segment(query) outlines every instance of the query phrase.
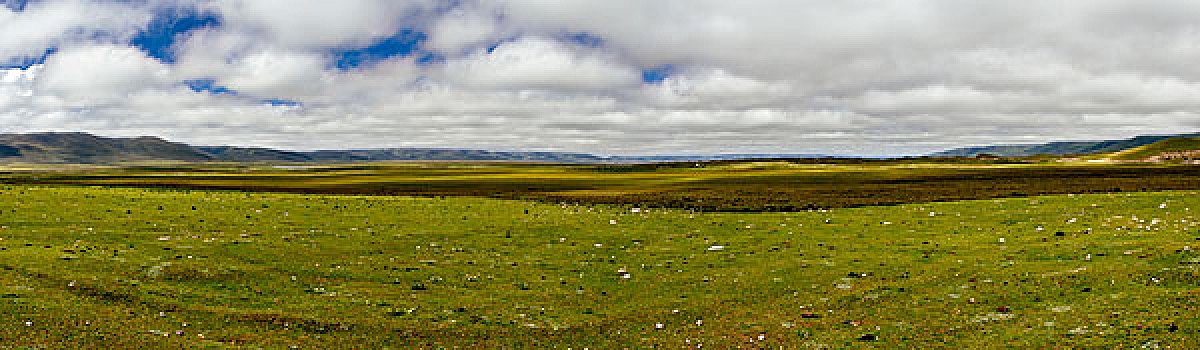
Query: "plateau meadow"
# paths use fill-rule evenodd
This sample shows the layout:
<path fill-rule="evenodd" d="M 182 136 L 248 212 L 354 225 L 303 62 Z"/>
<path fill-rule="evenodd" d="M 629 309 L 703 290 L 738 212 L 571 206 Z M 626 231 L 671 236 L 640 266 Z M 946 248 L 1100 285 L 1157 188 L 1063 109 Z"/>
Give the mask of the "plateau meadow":
<path fill-rule="evenodd" d="M 924 347 L 947 348 L 1152 347 L 1197 348 L 1200 281 L 1200 200 L 1195 191 L 1075 194 L 765 212 L 720 211 L 618 203 L 592 203 L 479 196 L 413 196 L 262 192 L 167 188 L 140 188 L 26 183 L 0 186 L 0 343 L 17 348 L 518 348 L 671 348 Z"/>

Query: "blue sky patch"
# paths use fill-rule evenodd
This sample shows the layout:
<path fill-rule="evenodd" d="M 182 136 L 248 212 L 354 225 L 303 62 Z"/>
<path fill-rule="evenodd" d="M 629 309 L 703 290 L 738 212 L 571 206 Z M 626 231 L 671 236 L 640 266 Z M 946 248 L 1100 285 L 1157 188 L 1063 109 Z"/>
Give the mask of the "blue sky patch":
<path fill-rule="evenodd" d="M 643 82 L 650 84 L 658 84 L 670 77 L 676 72 L 677 68 L 673 65 L 664 65 L 656 67 L 650 68 L 643 71 Z"/>
<path fill-rule="evenodd" d="M 370 46 L 350 49 L 333 49 L 334 65 L 337 69 L 346 70 L 366 66 L 392 58 L 408 56 L 418 52 L 421 44 L 426 38 L 426 34 L 410 29 L 405 29 L 391 36 L 378 40 Z"/>
<path fill-rule="evenodd" d="M 566 39 L 570 42 L 579 45 L 591 48 L 598 48 L 603 47 L 607 44 L 603 38 L 587 33 L 571 33 L 566 36 Z"/>
<path fill-rule="evenodd" d="M 205 93 L 216 96 L 234 96 L 255 99 L 254 97 L 245 96 L 237 91 L 224 86 L 218 85 L 213 79 L 200 79 L 196 80 L 189 80 L 182 82 L 192 90 L 199 93 Z M 302 102 L 279 98 L 268 98 L 257 100 L 259 104 L 274 106 L 283 106 L 294 107 L 303 106 Z"/>
<path fill-rule="evenodd" d="M 14 11 L 23 11 L 27 4 L 28 4 L 29 0 L 2 0 L 0 3 Z"/>
<path fill-rule="evenodd" d="M 142 32 L 131 41 L 133 45 L 145 51 L 148 55 L 166 63 L 174 63 L 176 58 L 172 49 L 181 35 L 193 30 L 205 28 L 219 27 L 221 23 L 220 18 L 214 14 L 198 13 L 186 10 L 171 10 L 159 14 L 146 30 Z"/>
<path fill-rule="evenodd" d="M 214 95 L 227 95 L 236 96 L 238 95 L 237 91 L 228 88 L 223 86 L 216 85 L 215 81 L 211 79 L 200 79 L 198 80 L 189 80 L 182 82 L 187 86 L 194 91 L 199 92 L 208 93 Z"/>
<path fill-rule="evenodd" d="M 447 59 L 444 55 L 438 53 L 432 52 L 421 52 L 416 58 L 415 63 L 423 65 L 429 65 L 445 63 Z"/>
<path fill-rule="evenodd" d="M 49 56 L 55 53 L 57 49 L 52 48 L 46 50 L 43 54 L 35 56 L 23 57 L 18 57 L 10 59 L 7 61 L 0 61 L 0 69 L 25 69 L 34 65 L 43 64 Z"/>

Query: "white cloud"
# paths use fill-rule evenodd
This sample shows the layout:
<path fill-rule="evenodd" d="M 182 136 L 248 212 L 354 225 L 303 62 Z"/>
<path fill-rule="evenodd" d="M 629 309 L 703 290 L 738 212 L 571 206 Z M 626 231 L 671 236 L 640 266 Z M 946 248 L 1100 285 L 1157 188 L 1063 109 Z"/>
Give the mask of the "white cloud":
<path fill-rule="evenodd" d="M 62 98 L 65 105 L 82 106 L 119 102 L 133 93 L 149 89 L 158 89 L 174 84 L 169 68 L 141 51 L 131 47 L 108 45 L 89 46 L 65 48 L 60 52 L 48 58 L 37 77 L 35 83 L 36 91 L 40 94 Z"/>
<path fill-rule="evenodd" d="M 482 50 L 464 58 L 449 62 L 445 65 L 443 75 L 451 83 L 469 87 L 496 89 L 531 89 L 576 91 L 581 90 L 597 91 L 635 88 L 641 84 L 641 73 L 634 68 L 623 64 L 612 54 L 574 47 L 548 39 L 533 37 L 526 37 L 518 40 L 504 43 L 490 51 Z"/>
<path fill-rule="evenodd" d="M 429 27 L 429 38 L 426 44 L 427 49 L 454 54 L 461 53 L 470 48 L 489 43 L 500 37 L 504 34 L 498 26 L 496 14 L 486 12 L 459 10 L 444 16 Z"/>
<path fill-rule="evenodd" d="M 151 20 L 152 12 L 150 8 L 126 3 L 83 0 L 48 0 L 31 2 L 21 13 L 0 5 L 0 63 L 20 61 L 25 58 L 38 57 L 47 49 L 60 45 L 83 42 L 117 42 L 133 36 Z"/>
<path fill-rule="evenodd" d="M 298 99 L 319 95 L 325 82 L 325 60 L 319 55 L 305 53 L 261 51 L 238 58 L 233 65 L 234 69 L 216 82 L 235 90 L 257 96 L 293 98 Z"/>
<path fill-rule="evenodd" d="M 695 69 L 669 77 L 661 82 L 647 87 L 647 91 L 652 102 L 664 107 L 698 109 L 760 108 L 776 106 L 795 96 L 795 90 L 786 82 L 767 82 L 733 74 L 721 69 Z"/>
<path fill-rule="evenodd" d="M 438 1 L 430 0 L 340 0 L 336 1 L 316 0 L 216 0 L 211 4 L 222 16 L 228 29 L 261 34 L 263 38 L 275 44 L 293 48 L 356 46 L 365 46 L 375 39 L 392 35 L 408 21 L 419 21 L 421 13 L 434 7 Z"/>
<path fill-rule="evenodd" d="M 0 7 L 0 60 L 13 61 L 59 47 L 44 66 L 0 71 L 0 120 L 12 130 L 75 129 L 111 134 L 156 134 L 202 144 L 228 143 L 307 148 L 415 146 L 553 149 L 607 153 L 742 151 L 912 153 L 964 144 L 1121 137 L 1144 133 L 1186 132 L 1200 125 L 1200 3 L 1183 0 L 1069 0 L 1033 3 L 977 0 L 745 0 L 557 0 L 344 0 L 175 0 L 159 2 L 48 0 L 33 3 L 22 13 Z M 175 3 L 219 14 L 222 26 L 194 31 L 177 46 L 178 64 L 163 64 L 124 44 L 162 7 Z M 421 62 L 415 57 L 398 57 L 352 69 L 336 69 L 329 49 L 357 49 L 394 34 L 403 27 L 427 33 L 422 49 L 444 55 L 445 61 Z M 179 83 L 189 79 L 210 79 L 241 94 L 234 96 L 192 92 Z M 642 83 L 642 69 L 666 65 L 677 68 L 662 82 Z M 302 107 L 265 106 L 257 101 L 268 97 L 301 101 Z M 583 45 L 564 38 L 579 32 L 601 39 L 601 45 Z"/>
<path fill-rule="evenodd" d="M 18 69 L 0 70 L 0 110 L 6 110 L 11 111 L 27 103 L 34 95 L 32 87 L 34 78 L 40 67 L 36 67 L 31 69 Z"/>
<path fill-rule="evenodd" d="M 182 76 L 199 79 L 211 79 L 217 76 L 227 75 L 236 68 L 234 62 L 241 57 L 256 51 L 262 51 L 270 45 L 251 35 L 243 33 L 212 29 L 202 29 L 181 35 L 181 40 L 173 49 L 177 54 L 177 60 L 176 69 Z"/>

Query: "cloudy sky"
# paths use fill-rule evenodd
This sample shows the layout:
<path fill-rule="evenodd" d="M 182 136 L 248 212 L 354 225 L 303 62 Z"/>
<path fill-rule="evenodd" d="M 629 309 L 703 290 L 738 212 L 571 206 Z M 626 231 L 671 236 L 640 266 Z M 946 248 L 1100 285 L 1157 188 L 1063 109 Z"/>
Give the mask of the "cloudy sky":
<path fill-rule="evenodd" d="M 111 136 L 153 135 L 196 144 L 256 145 L 294 149 L 400 147 L 432 147 L 572 151 L 606 154 L 795 153 L 906 155 L 965 145 L 1110 138 L 1200 131 L 1200 1 L 1190 0 L 734 0 L 0 0 L 0 132 L 82 131 Z"/>

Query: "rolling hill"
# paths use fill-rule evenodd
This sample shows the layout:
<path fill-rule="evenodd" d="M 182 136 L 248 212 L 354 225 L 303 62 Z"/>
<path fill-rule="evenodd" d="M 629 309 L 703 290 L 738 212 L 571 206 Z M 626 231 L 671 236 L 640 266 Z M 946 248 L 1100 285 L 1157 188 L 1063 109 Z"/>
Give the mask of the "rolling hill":
<path fill-rule="evenodd" d="M 305 152 L 289 151 L 255 147 L 213 146 L 195 146 L 169 141 L 156 137 L 116 138 L 102 137 L 85 133 L 33 133 L 29 134 L 0 134 L 0 162 L 8 163 L 95 164 L 148 161 L 209 162 L 359 162 L 408 160 L 519 161 L 577 163 L 607 162 L 608 158 L 586 154 L 551 152 L 497 152 L 478 150 L 436 149 L 407 149 L 403 148 L 358 150 L 326 150 Z"/>
<path fill-rule="evenodd" d="M 0 161 L 35 163 L 73 163 L 90 164 L 132 161 L 171 160 L 192 162 L 213 160 L 212 156 L 186 144 L 171 142 L 155 137 L 117 138 L 108 138 L 82 133 L 37 133 L 35 134 L 0 134 Z"/>
<path fill-rule="evenodd" d="M 931 157 L 971 157 L 983 154 L 989 154 L 1004 157 L 1016 157 L 1042 155 L 1055 155 L 1088 154 L 1119 152 L 1152 144 L 1177 137 L 1200 137 L 1200 134 L 1185 134 L 1183 135 L 1158 135 L 1140 136 L 1128 139 L 1118 140 L 1053 142 L 1042 144 L 1008 145 L 982 146 L 959 148 L 933 153 Z"/>
<path fill-rule="evenodd" d="M 104 164 L 151 161 L 182 162 L 313 162 L 318 163 L 341 162 L 414 161 L 497 161 L 563 163 L 640 163 L 773 158 L 825 158 L 830 156 L 810 154 L 732 154 L 673 156 L 666 155 L 644 156 L 604 156 L 581 153 L 557 152 L 512 152 L 460 149 L 403 148 L 299 151 L 291 151 L 257 147 L 213 146 L 195 146 L 169 141 L 156 137 L 116 138 L 102 137 L 85 133 L 61 133 L 0 134 L 0 163 L 71 164 Z"/>
<path fill-rule="evenodd" d="M 1161 141 L 1151 144 L 1115 153 L 1110 155 L 1108 159 L 1128 161 L 1134 160 L 1153 161 L 1194 160 L 1200 159 L 1200 138 L 1186 137 L 1178 137 Z"/>
<path fill-rule="evenodd" d="M 149 136 L 129 138 L 111 138 L 76 132 L 56 133 L 0 134 L 0 163 L 71 164 L 105 164 L 152 161 L 183 162 L 311 162 L 316 163 L 398 161 L 502 161 L 558 163 L 645 163 L 753 159 L 777 159 L 828 158 L 832 156 L 816 154 L 748 154 L 617 156 L 605 156 L 582 153 L 556 152 L 513 152 L 461 149 L 401 148 L 301 151 L 292 151 L 258 147 L 214 146 L 194 146 Z M 1084 154 L 1120 161 L 1190 159 L 1194 154 L 1186 152 L 1200 150 L 1200 133 L 1170 136 L 1166 135 L 1141 136 L 1122 140 L 1056 142 L 1043 144 L 966 147 L 934 153 L 930 157 L 970 157 L 985 154 L 1007 157 Z"/>

